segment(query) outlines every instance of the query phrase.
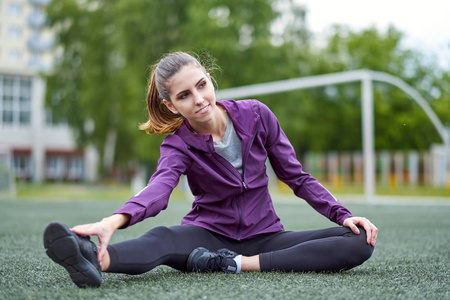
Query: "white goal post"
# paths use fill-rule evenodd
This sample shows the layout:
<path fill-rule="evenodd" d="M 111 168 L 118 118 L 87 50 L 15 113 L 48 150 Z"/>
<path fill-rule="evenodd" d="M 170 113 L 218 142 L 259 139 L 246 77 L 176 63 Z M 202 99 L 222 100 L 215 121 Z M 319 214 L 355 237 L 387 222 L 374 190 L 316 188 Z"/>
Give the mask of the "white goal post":
<path fill-rule="evenodd" d="M 363 69 L 359 70 L 313 76 L 256 84 L 227 89 L 217 91 L 216 95 L 218 99 L 235 99 L 245 97 L 262 95 L 321 86 L 340 84 L 350 82 L 361 81 L 362 85 L 362 133 L 364 164 L 364 188 L 366 201 L 373 201 L 375 193 L 375 164 L 374 129 L 373 88 L 373 81 L 378 81 L 388 83 L 399 88 L 417 102 L 427 115 L 435 127 L 443 141 L 446 151 L 447 173 L 449 173 L 450 165 L 450 134 L 423 97 L 412 87 L 399 78 L 386 73 Z"/>

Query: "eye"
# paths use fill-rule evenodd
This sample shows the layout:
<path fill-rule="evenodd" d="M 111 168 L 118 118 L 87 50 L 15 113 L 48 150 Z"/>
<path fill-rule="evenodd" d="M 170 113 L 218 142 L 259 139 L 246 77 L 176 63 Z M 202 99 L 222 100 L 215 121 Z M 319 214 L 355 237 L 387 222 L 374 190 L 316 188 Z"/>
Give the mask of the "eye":
<path fill-rule="evenodd" d="M 202 88 L 207 84 L 206 81 L 202 81 L 199 85 L 198 87 L 201 89 Z"/>
<path fill-rule="evenodd" d="M 178 99 L 182 100 L 180 99 L 186 99 L 188 95 L 187 91 L 186 93 L 183 93 L 178 96 Z"/>

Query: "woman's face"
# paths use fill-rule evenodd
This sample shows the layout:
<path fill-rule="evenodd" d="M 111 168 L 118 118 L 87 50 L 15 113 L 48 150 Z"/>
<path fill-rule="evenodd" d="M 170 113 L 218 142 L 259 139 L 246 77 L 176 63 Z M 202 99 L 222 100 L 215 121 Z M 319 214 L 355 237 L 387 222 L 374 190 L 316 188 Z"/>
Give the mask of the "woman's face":
<path fill-rule="evenodd" d="M 164 104 L 174 113 L 178 113 L 185 117 L 194 128 L 199 125 L 212 119 L 217 111 L 216 101 L 214 87 L 210 78 L 209 74 L 205 74 L 203 70 L 196 66 L 192 65 L 189 65 L 184 67 L 170 79 L 168 86 L 171 101 L 163 100 Z"/>

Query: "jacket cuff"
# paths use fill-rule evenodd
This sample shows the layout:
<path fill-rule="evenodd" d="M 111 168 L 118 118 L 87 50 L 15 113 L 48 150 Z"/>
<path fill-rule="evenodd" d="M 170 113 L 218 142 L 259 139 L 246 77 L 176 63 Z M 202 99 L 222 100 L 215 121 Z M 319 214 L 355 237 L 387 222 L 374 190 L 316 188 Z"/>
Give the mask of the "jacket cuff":
<path fill-rule="evenodd" d="M 348 218 L 350 217 L 354 217 L 351 213 L 347 213 L 342 216 L 338 218 L 337 223 L 339 225 L 343 226 L 343 222 Z"/>
<path fill-rule="evenodd" d="M 128 202 L 125 204 L 119 209 L 115 212 L 112 214 L 125 214 L 130 216 L 128 223 L 118 229 L 124 229 L 137 223 L 141 221 L 142 220 L 142 216 L 145 210 L 145 208 L 140 205 L 136 203 L 130 202 Z"/>

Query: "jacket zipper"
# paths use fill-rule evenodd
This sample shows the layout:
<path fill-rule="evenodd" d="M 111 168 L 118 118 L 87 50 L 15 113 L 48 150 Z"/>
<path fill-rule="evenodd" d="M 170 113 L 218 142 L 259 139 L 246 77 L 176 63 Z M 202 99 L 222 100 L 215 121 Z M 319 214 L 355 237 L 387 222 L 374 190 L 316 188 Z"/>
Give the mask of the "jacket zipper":
<path fill-rule="evenodd" d="M 259 127 L 260 116 L 258 114 L 257 119 L 257 121 L 255 126 L 251 140 L 249 142 L 248 146 L 246 150 L 245 156 L 243 156 L 242 167 L 242 179 L 243 186 L 246 191 L 247 187 L 245 183 L 245 166 L 247 161 L 251 146 L 253 143 L 256 136 L 257 131 Z M 239 214 L 239 220 L 237 234 L 237 239 L 240 240 L 241 231 L 242 223 L 242 214 L 240 205 L 240 201 L 237 199 L 238 208 Z"/>
<path fill-rule="evenodd" d="M 242 177 L 245 178 L 244 175 L 245 166 L 247 161 L 251 146 L 253 143 L 256 136 L 257 131 L 259 127 L 260 120 L 260 116 L 258 114 L 255 127 L 253 131 L 253 134 L 248 146 L 248 147 L 246 150 L 245 156 L 243 158 L 242 173 L 243 171 Z M 246 186 L 244 180 L 243 181 L 244 186 L 246 189 Z"/>
<path fill-rule="evenodd" d="M 220 163 L 232 174 L 240 180 L 244 190 L 247 190 L 247 186 L 245 182 L 244 176 L 245 164 L 248 158 L 251 146 L 256 136 L 260 121 L 260 117 L 258 114 L 257 119 L 257 121 L 255 127 L 253 131 L 253 134 L 251 139 L 246 150 L 245 156 L 243 156 L 242 174 L 242 178 L 238 176 L 225 164 L 221 161 L 219 160 Z M 242 225 L 242 212 L 240 202 L 238 198 L 236 197 L 237 208 L 238 208 L 239 219 L 237 231 L 237 240 L 240 240 L 241 231 Z M 207 143 L 208 149 L 213 156 L 214 154 L 213 148 L 212 150 L 210 144 L 211 143 Z"/>
<path fill-rule="evenodd" d="M 235 198 L 237 205 L 239 218 L 237 232 L 237 240 L 240 240 L 240 233 L 242 225 L 242 212 L 241 208 L 240 203 L 237 197 L 235 197 Z M 242 178 L 234 173 L 232 169 L 231 169 L 225 164 L 220 160 L 218 160 L 228 171 L 240 181 L 244 190 L 248 189 L 247 188 L 247 186 L 244 180 L 243 179 L 243 175 Z M 212 150 L 209 142 L 207 143 L 208 149 L 213 156 L 214 154 L 213 148 Z"/>
<path fill-rule="evenodd" d="M 250 140 L 244 156 L 243 155 L 242 168 L 242 181 L 244 189 L 245 191 L 247 188 L 247 186 L 245 182 L 245 166 L 247 161 L 251 146 L 253 143 L 256 136 L 260 121 L 260 117 L 258 114 L 256 123 L 251 140 Z M 239 220 L 237 234 L 237 239 L 240 240 L 241 231 L 242 225 L 242 215 L 240 203 L 239 199 L 236 199 L 237 202 L 239 214 Z"/>

